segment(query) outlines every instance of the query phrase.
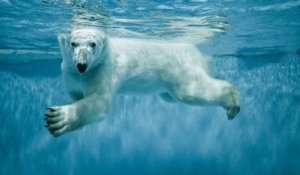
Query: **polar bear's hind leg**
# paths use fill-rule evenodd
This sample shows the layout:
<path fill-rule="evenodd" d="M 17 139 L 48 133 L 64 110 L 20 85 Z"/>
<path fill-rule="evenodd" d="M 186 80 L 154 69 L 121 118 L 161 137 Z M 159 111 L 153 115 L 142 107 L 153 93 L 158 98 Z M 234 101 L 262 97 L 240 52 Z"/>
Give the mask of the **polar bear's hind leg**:
<path fill-rule="evenodd" d="M 214 79 L 210 78 L 208 81 L 204 82 L 198 81 L 200 82 L 193 82 L 187 83 L 183 85 L 178 86 L 171 91 L 172 95 L 179 101 L 187 104 L 194 105 L 219 105 L 227 110 L 227 116 L 229 120 L 233 119 L 240 110 L 240 96 L 238 91 L 231 84 L 226 81 Z"/>

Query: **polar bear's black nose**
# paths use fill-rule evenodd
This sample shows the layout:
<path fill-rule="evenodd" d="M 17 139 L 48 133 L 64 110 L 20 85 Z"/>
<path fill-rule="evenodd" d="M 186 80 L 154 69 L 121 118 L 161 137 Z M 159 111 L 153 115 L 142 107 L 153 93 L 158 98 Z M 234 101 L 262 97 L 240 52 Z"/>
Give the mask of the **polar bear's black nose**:
<path fill-rule="evenodd" d="M 77 66 L 78 71 L 81 73 L 85 72 L 86 68 L 87 68 L 87 64 L 83 63 L 78 63 Z"/>

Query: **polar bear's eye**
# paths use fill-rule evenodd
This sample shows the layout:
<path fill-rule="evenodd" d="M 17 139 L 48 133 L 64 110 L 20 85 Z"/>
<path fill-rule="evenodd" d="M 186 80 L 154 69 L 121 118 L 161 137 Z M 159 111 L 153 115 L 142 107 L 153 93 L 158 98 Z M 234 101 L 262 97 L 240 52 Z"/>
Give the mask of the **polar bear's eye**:
<path fill-rule="evenodd" d="M 90 46 L 94 48 L 96 45 L 96 43 L 95 42 L 91 42 L 90 45 Z"/>
<path fill-rule="evenodd" d="M 74 47 L 78 45 L 74 42 L 71 42 L 71 46 Z"/>

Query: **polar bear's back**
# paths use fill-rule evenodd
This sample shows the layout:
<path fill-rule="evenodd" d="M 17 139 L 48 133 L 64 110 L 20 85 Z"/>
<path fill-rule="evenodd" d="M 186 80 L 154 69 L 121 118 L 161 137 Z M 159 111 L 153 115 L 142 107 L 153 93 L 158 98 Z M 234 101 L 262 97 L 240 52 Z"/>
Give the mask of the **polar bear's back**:
<path fill-rule="evenodd" d="M 203 55 L 195 45 L 183 43 L 170 43 L 165 41 L 155 40 L 131 39 L 116 39 L 112 38 L 114 39 L 110 39 L 110 45 L 111 49 L 115 54 L 119 55 L 120 62 L 125 61 L 132 64 L 136 64 L 145 63 L 145 67 L 157 66 L 156 68 L 163 66 L 160 64 L 168 64 L 168 66 L 176 65 L 180 64 L 182 67 L 186 64 L 191 64 L 196 65 L 202 69 L 207 70 L 207 65 L 210 59 L 208 56 Z"/>
<path fill-rule="evenodd" d="M 154 41 L 135 39 L 110 39 L 109 42 L 110 48 L 113 55 L 114 62 L 117 64 L 115 70 L 118 71 L 121 77 L 126 77 L 124 81 L 126 81 L 125 85 L 122 89 L 128 93 L 128 91 L 136 92 L 148 90 L 152 92 L 162 92 L 166 90 L 160 88 L 165 86 L 163 80 L 181 81 L 181 79 L 187 78 L 200 71 L 206 71 L 209 58 L 201 54 L 201 53 L 194 45 L 179 43 L 168 43 L 160 41 Z"/>

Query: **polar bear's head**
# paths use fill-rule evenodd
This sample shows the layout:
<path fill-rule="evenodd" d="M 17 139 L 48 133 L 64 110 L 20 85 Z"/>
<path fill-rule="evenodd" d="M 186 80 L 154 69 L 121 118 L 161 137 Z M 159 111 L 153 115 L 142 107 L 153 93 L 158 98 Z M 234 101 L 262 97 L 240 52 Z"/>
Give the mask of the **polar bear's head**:
<path fill-rule="evenodd" d="M 85 29 L 74 29 L 71 33 L 67 35 L 63 34 L 58 37 L 58 38 L 63 56 L 64 61 L 68 64 L 73 64 L 73 68 L 77 69 L 78 73 L 85 73 L 94 66 L 102 63 L 104 56 L 102 56 L 102 51 L 103 53 L 106 46 L 106 40 L 105 36 L 103 32 L 97 29 L 93 28 L 87 28 Z"/>

